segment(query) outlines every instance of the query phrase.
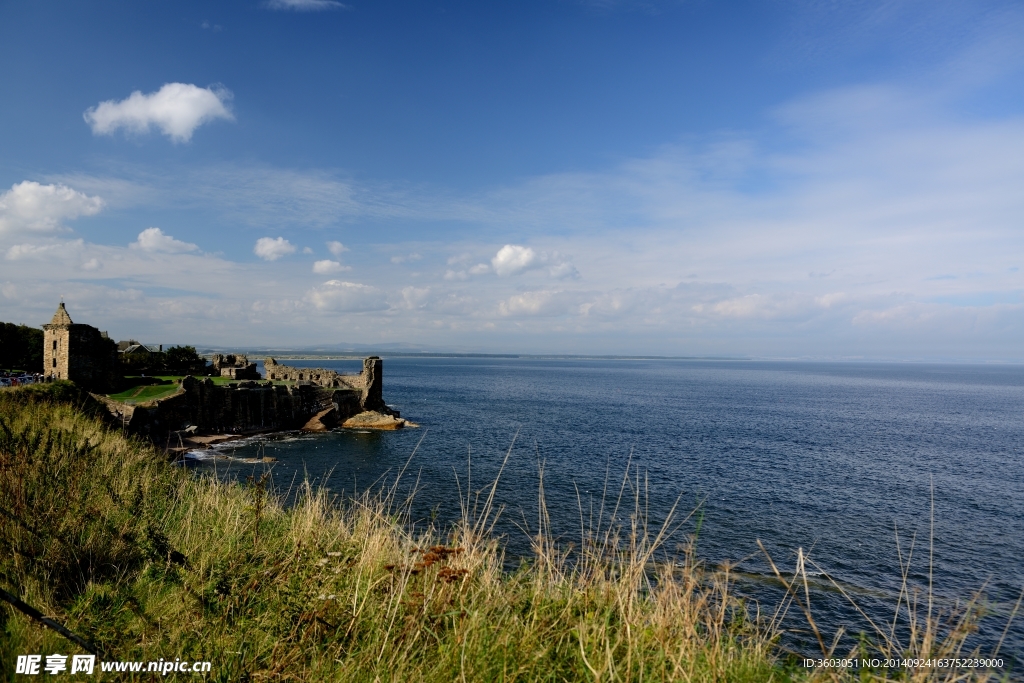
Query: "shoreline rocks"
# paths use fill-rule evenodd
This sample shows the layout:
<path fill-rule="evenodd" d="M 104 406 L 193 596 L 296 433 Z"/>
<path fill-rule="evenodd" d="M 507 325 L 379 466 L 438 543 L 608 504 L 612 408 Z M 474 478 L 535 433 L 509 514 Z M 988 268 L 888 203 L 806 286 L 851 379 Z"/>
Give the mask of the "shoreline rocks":
<path fill-rule="evenodd" d="M 341 425 L 343 428 L 358 429 L 395 430 L 408 427 L 413 428 L 419 426 L 402 418 L 376 411 L 365 411 L 345 420 Z"/>

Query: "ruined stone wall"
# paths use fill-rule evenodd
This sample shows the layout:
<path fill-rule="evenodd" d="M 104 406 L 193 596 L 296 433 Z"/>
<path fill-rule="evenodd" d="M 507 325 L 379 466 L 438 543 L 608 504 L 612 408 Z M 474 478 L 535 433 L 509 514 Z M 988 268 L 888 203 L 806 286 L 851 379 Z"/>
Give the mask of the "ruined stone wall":
<path fill-rule="evenodd" d="M 229 385 L 215 385 L 211 380 L 186 377 L 181 382 L 181 387 L 178 393 L 150 404 L 130 406 L 107 400 L 108 409 L 131 432 L 159 440 L 171 432 L 194 426 L 202 432 L 239 433 L 301 428 L 311 417 L 330 408 L 335 408 L 335 419 L 343 420 L 361 412 L 360 393 L 350 389 L 330 389 L 306 384 L 291 386 L 252 381 Z"/>
<path fill-rule="evenodd" d="M 321 387 L 363 389 L 364 385 L 363 374 L 344 374 L 333 370 L 321 368 L 297 368 L 280 364 L 273 358 L 266 358 L 263 363 L 267 380 L 282 381 L 307 382 Z"/>
<path fill-rule="evenodd" d="M 383 362 L 378 356 L 364 358 L 362 372 L 358 374 L 343 374 L 333 370 L 320 368 L 297 368 L 280 364 L 273 358 L 265 358 L 264 363 L 266 378 L 273 381 L 283 381 L 306 382 L 319 387 L 358 390 L 360 394 L 360 405 L 364 411 L 375 411 L 389 414 L 393 413 L 383 401 Z"/>
<path fill-rule="evenodd" d="M 211 363 L 216 373 L 223 377 L 228 377 L 232 379 L 245 380 L 257 380 L 261 379 L 255 363 L 249 363 L 247 356 L 231 354 L 224 355 L 220 354 L 214 354 Z"/>

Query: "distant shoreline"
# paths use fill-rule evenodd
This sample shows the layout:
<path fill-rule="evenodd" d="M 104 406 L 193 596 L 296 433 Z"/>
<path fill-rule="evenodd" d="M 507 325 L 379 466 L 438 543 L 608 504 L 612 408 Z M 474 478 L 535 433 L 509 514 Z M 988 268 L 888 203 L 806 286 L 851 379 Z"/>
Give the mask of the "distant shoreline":
<path fill-rule="evenodd" d="M 496 354 L 474 353 L 414 352 L 387 352 L 383 351 L 370 354 L 390 358 L 472 358 L 495 359 L 548 359 L 601 360 L 692 360 L 715 361 L 744 361 L 759 360 L 747 357 L 671 356 L 643 355 L 586 355 L 564 354 Z M 292 354 L 283 354 L 259 351 L 236 351 L 261 360 L 264 357 L 272 357 L 279 360 L 363 360 L 365 354 L 318 354 L 314 353 Z M 204 351 L 199 355 L 208 358 L 223 351 Z"/>
<path fill-rule="evenodd" d="M 503 354 L 436 352 L 393 352 L 383 351 L 347 354 L 327 353 L 278 353 L 271 351 L 234 350 L 233 353 L 242 353 L 261 361 L 265 356 L 284 361 L 308 360 L 313 361 L 360 361 L 367 355 L 376 355 L 382 358 L 445 358 L 462 359 L 583 360 L 658 361 L 742 362 L 765 363 L 814 363 L 900 365 L 966 365 L 989 366 L 1021 366 L 1023 361 L 964 359 L 896 359 L 842 358 L 768 358 L 745 356 L 670 356 L 648 355 L 589 355 L 567 354 Z M 224 349 L 204 349 L 199 355 L 209 360 L 215 353 L 225 353 Z"/>

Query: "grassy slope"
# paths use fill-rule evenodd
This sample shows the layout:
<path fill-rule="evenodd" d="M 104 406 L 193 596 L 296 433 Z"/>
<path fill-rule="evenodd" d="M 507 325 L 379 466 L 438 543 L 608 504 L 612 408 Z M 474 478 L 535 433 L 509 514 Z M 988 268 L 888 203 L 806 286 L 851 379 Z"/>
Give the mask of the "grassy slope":
<path fill-rule="evenodd" d="M 163 380 L 169 383 L 156 385 L 140 384 L 115 394 L 108 395 L 111 399 L 127 403 L 137 404 L 169 396 L 178 391 L 178 383 L 184 376 L 167 376 L 155 376 L 155 379 Z M 223 385 L 239 381 L 224 377 L 210 377 L 214 384 Z"/>
<path fill-rule="evenodd" d="M 166 465 L 151 448 L 104 427 L 71 384 L 0 391 L 0 542 L 14 552 L 0 554 L 0 579 L 6 588 L 101 646 L 112 658 L 147 660 L 175 658 L 213 661 L 213 680 L 531 680 L 784 680 L 812 675 L 804 670 L 783 670 L 773 658 L 770 639 L 747 621 L 721 581 L 690 563 L 671 570 L 650 563 L 652 545 L 642 534 L 631 542 L 597 544 L 571 571 L 551 545 L 539 542 L 536 560 L 513 574 L 504 572 L 498 545 L 468 523 L 445 539 L 410 536 L 388 500 L 366 498 L 339 509 L 312 490 L 293 508 L 285 509 L 257 483 L 227 485 Z M 0 602 L 0 677 L 12 677 L 15 654 L 77 652 L 68 642 Z"/>

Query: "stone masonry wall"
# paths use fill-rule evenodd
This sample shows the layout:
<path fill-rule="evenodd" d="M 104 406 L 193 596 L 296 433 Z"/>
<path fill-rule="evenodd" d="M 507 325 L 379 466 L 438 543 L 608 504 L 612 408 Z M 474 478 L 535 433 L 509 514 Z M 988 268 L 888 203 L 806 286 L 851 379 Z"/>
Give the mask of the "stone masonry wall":
<path fill-rule="evenodd" d="M 330 389 L 308 385 L 287 386 L 251 381 L 228 385 L 216 385 L 210 380 L 187 377 L 182 380 L 180 392 L 148 405 L 131 406 L 108 400 L 108 409 L 130 432 L 146 436 L 158 441 L 171 432 L 194 426 L 201 432 L 240 433 L 301 428 L 312 416 L 329 408 L 335 408 L 338 421 L 361 413 L 359 392 L 348 389 Z"/>
<path fill-rule="evenodd" d="M 98 330 L 88 325 L 80 324 L 69 325 L 44 325 L 44 374 L 59 379 L 68 379 L 87 389 L 94 391 L 107 391 L 115 386 L 119 377 L 115 345 Z"/>

